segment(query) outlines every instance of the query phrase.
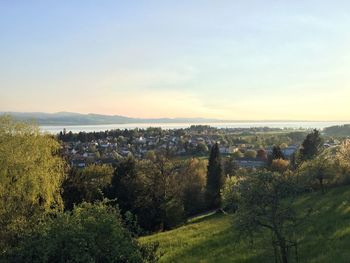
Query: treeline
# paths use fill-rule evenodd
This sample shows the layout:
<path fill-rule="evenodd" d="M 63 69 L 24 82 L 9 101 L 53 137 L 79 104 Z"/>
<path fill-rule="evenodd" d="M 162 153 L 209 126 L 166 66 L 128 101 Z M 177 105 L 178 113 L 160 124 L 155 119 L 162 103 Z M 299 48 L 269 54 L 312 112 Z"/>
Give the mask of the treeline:
<path fill-rule="evenodd" d="M 136 235 L 169 229 L 185 222 L 187 217 L 206 210 L 206 206 L 204 198 L 205 194 L 206 181 L 207 161 L 196 159 L 182 160 L 170 159 L 165 154 L 150 152 L 145 160 L 137 160 L 131 156 L 119 159 L 114 167 L 103 165 L 92 165 L 82 169 L 72 169 L 62 186 L 65 209 L 70 211 L 75 205 L 85 201 L 93 203 L 107 198 L 119 206 L 125 219 L 132 221 L 130 230 Z"/>
<path fill-rule="evenodd" d="M 346 124 L 346 125 L 333 126 L 325 128 L 324 129 L 323 131 L 326 135 L 330 136 L 343 137 L 349 137 L 350 135 L 350 124 Z"/>
<path fill-rule="evenodd" d="M 117 138 L 121 136 L 132 139 L 137 138 L 146 134 L 150 136 L 161 136 L 166 132 L 160 128 L 153 128 L 151 127 L 146 129 L 118 129 L 96 132 L 82 132 L 74 133 L 70 131 L 66 132 L 65 130 L 60 132 L 57 136 L 60 141 L 67 142 L 78 142 L 76 141 L 84 142 L 88 142 L 96 140 L 105 139 L 108 137 Z M 182 132 L 179 129 L 178 132 Z"/>

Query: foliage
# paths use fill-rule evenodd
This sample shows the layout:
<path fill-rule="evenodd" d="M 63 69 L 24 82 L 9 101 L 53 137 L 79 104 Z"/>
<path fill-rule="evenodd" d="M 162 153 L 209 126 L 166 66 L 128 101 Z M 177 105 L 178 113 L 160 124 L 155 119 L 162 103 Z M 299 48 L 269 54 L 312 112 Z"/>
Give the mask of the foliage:
<path fill-rule="evenodd" d="M 60 186 L 64 176 L 64 163 L 61 158 L 57 155 L 60 146 L 58 142 L 48 135 L 42 134 L 36 126 L 31 124 L 15 121 L 11 118 L 3 115 L 0 119 L 0 227 L 0 250 L 5 251 L 7 246 L 11 246 L 16 244 L 17 236 L 27 225 L 30 218 L 36 214 L 43 211 L 49 211 L 53 208 L 62 209 L 63 205 L 60 194 Z"/>
<path fill-rule="evenodd" d="M 172 161 L 166 156 L 162 154 L 156 154 L 155 159 L 139 161 L 137 167 L 137 180 L 139 180 L 141 187 L 135 204 L 136 208 L 136 213 L 138 217 L 140 225 L 147 230 L 161 230 L 170 228 L 184 221 L 184 211 L 182 199 L 182 184 L 180 184 L 179 173 L 182 163 L 181 161 Z M 176 217 L 170 216 L 175 213 Z"/>
<path fill-rule="evenodd" d="M 234 212 L 237 210 L 240 196 L 239 189 L 239 178 L 236 176 L 227 176 L 225 180 L 225 182 L 221 192 L 222 198 L 222 207 L 225 211 L 229 211 Z"/>
<path fill-rule="evenodd" d="M 350 177 L 350 140 L 348 139 L 343 142 L 339 148 L 336 154 L 336 158 L 338 162 L 339 168 L 341 168 L 343 175 Z"/>
<path fill-rule="evenodd" d="M 188 216 L 201 212 L 205 209 L 205 201 L 204 199 L 206 182 L 207 164 L 207 160 L 191 159 L 186 161 L 182 170 L 180 174 L 181 177 L 179 183 L 183 185 L 183 201 L 185 213 Z"/>
<path fill-rule="evenodd" d="M 239 166 L 236 161 L 236 159 L 235 157 L 231 155 L 229 158 L 224 159 L 223 164 L 224 175 L 227 175 L 232 176 L 236 174 L 239 168 Z"/>
<path fill-rule="evenodd" d="M 281 159 L 285 159 L 285 157 L 282 151 L 280 146 L 273 146 L 271 160 Z"/>
<path fill-rule="evenodd" d="M 257 156 L 257 152 L 254 150 L 248 150 L 244 153 L 244 157 L 249 158 L 256 158 Z"/>
<path fill-rule="evenodd" d="M 314 128 L 313 132 L 309 133 L 306 137 L 302 144 L 302 149 L 300 150 L 301 160 L 303 161 L 313 159 L 319 152 L 323 143 L 323 139 L 322 139 L 319 131 L 315 129 Z"/>
<path fill-rule="evenodd" d="M 289 163 L 290 164 L 288 160 L 280 159 L 274 159 L 273 161 L 272 159 L 271 170 L 273 171 L 283 173 L 287 171 L 289 167 Z"/>
<path fill-rule="evenodd" d="M 239 150 L 235 151 L 232 155 L 232 156 L 234 159 L 238 159 L 244 157 L 244 154 Z"/>
<path fill-rule="evenodd" d="M 75 207 L 72 212 L 59 213 L 43 222 L 23 240 L 19 249 L 9 256 L 12 261 L 21 262 L 106 262 L 143 262 L 141 250 L 137 242 L 133 240 L 128 232 L 123 228 L 120 215 L 118 210 L 102 203 L 93 204 L 84 203 Z"/>
<path fill-rule="evenodd" d="M 221 197 L 220 192 L 224 182 L 223 172 L 221 162 L 221 158 L 218 145 L 217 143 L 212 146 L 209 158 L 207 176 L 206 193 L 206 197 L 207 207 L 210 209 L 219 208 L 221 205 Z"/>
<path fill-rule="evenodd" d="M 124 213 L 127 211 L 134 213 L 135 204 L 137 200 L 140 187 L 140 183 L 137 177 L 136 166 L 136 161 L 134 157 L 130 156 L 120 160 L 117 164 L 112 178 L 110 186 L 106 189 L 107 195 L 109 199 L 117 199 L 119 207 Z M 149 152 L 149 156 L 151 156 L 152 152 Z"/>
<path fill-rule="evenodd" d="M 237 218 L 235 225 L 240 233 L 240 235 L 247 236 L 253 241 L 256 233 L 260 233 L 264 229 L 268 230 L 271 235 L 271 241 L 272 247 L 275 252 L 275 259 L 284 263 L 290 262 L 290 250 L 293 248 L 297 249 L 298 241 L 296 234 L 298 220 L 298 216 L 295 209 L 293 209 L 293 203 L 294 199 L 301 191 L 291 176 L 287 174 L 282 175 L 278 173 L 265 172 L 261 172 L 256 174 L 252 174 L 246 177 L 240 184 L 240 196 L 237 213 Z"/>
<path fill-rule="evenodd" d="M 73 208 L 74 204 L 78 204 L 84 201 L 89 202 L 93 202 L 98 200 L 102 200 L 104 197 L 103 189 L 110 185 L 113 173 L 113 168 L 109 165 L 100 165 L 92 164 L 85 168 L 81 169 L 72 169 L 69 175 L 66 179 L 63 184 L 63 197 L 66 209 L 70 210 Z"/>
<path fill-rule="evenodd" d="M 322 154 L 324 155 L 317 156 L 315 159 L 304 162 L 299 169 L 299 172 L 304 179 L 304 182 L 311 188 L 315 189 L 320 189 L 324 193 L 327 185 L 333 183 L 333 179 L 335 178 L 336 170 L 337 170 L 334 165 L 334 161 L 329 156 Z M 317 182 L 318 186 L 315 185 L 315 182 Z"/>

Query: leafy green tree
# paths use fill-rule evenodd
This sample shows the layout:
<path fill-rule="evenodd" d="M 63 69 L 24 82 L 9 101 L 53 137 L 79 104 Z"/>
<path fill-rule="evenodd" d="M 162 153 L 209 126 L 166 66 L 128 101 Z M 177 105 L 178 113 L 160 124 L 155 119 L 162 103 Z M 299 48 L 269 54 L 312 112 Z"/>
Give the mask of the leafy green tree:
<path fill-rule="evenodd" d="M 201 212 L 205 209 L 205 201 L 204 199 L 206 182 L 207 166 L 207 161 L 193 158 L 185 162 L 182 169 L 178 175 L 178 181 L 177 183 L 182 185 L 182 193 L 180 193 L 183 199 L 183 203 L 185 212 L 187 216 L 195 214 Z"/>
<path fill-rule="evenodd" d="M 323 139 L 322 139 L 319 131 L 315 129 L 314 128 L 313 132 L 309 133 L 306 137 L 302 144 L 302 147 L 300 151 L 300 156 L 302 161 L 313 159 L 319 152 L 323 143 Z"/>
<path fill-rule="evenodd" d="M 319 184 L 319 189 L 324 193 L 326 189 L 326 185 L 330 183 L 335 176 L 336 170 L 337 170 L 334 165 L 334 159 L 327 155 L 323 154 L 318 156 L 312 160 L 307 161 L 303 163 L 299 170 L 300 174 L 306 179 L 303 181 L 313 188 L 317 188 L 314 183 L 315 181 Z"/>
<path fill-rule="evenodd" d="M 139 181 L 137 177 L 136 165 L 136 161 L 133 156 L 129 156 L 120 160 L 116 166 L 111 183 L 110 188 L 106 191 L 108 192 L 107 196 L 111 199 L 117 199 L 118 204 L 123 213 L 127 211 L 134 213 L 136 200 L 137 200 L 137 193 L 139 190 Z"/>
<path fill-rule="evenodd" d="M 342 178 L 341 179 L 342 182 L 345 183 L 350 183 L 350 139 L 346 140 L 341 144 L 336 153 L 336 162 Z"/>
<path fill-rule="evenodd" d="M 132 263 L 145 262 L 146 255 L 143 255 L 141 246 L 134 240 L 123 226 L 120 214 L 118 210 L 102 203 L 91 204 L 89 203 L 83 203 L 74 208 L 71 212 L 59 213 L 52 217 L 47 219 L 38 225 L 34 230 L 29 232 L 26 237 L 22 242 L 18 250 L 14 251 L 8 255 L 8 259 L 14 262 L 46 262 L 50 263 L 69 262 L 112 262 L 121 263 L 128 262 Z"/>
<path fill-rule="evenodd" d="M 239 191 L 239 183 L 240 179 L 236 176 L 227 176 L 225 180 L 225 182 L 221 192 L 222 198 L 222 207 L 225 211 L 229 211 L 234 212 L 237 210 L 240 196 Z"/>
<path fill-rule="evenodd" d="M 113 173 L 113 168 L 109 165 L 98 165 L 94 164 L 82 169 L 75 169 L 71 170 L 70 174 L 66 179 L 63 184 L 63 197 L 66 209 L 70 210 L 73 208 L 74 204 L 78 204 L 84 201 L 89 202 L 94 202 L 98 200 L 102 200 L 104 196 L 103 190 L 110 185 Z"/>
<path fill-rule="evenodd" d="M 225 159 L 223 163 L 223 165 L 224 175 L 228 176 L 226 175 L 232 176 L 236 175 L 237 171 L 239 170 L 239 166 L 236 161 L 236 158 L 234 156 L 230 156 L 230 157 Z"/>
<path fill-rule="evenodd" d="M 215 209 L 220 208 L 221 204 L 221 197 L 220 192 L 224 182 L 223 172 L 220 153 L 218 143 L 217 143 L 212 146 L 209 158 L 207 174 L 206 197 L 207 205 L 209 209 Z"/>
<path fill-rule="evenodd" d="M 184 210 L 182 192 L 183 194 L 183 187 L 179 179 L 179 172 L 181 171 L 182 161 L 169 159 L 165 154 L 157 153 L 154 160 L 143 160 L 138 162 L 137 167 L 137 176 L 141 186 L 135 206 L 136 206 L 136 211 L 141 227 L 148 230 L 157 231 L 171 228 L 183 222 L 184 220 Z"/>
<path fill-rule="evenodd" d="M 65 164 L 58 154 L 60 147 L 59 143 L 49 135 L 42 134 L 37 126 L 22 122 L 18 122 L 7 116 L 0 117 L 0 227 L 0 252 L 5 251 L 9 247 L 16 244 L 18 236 L 28 225 L 31 218 L 39 213 L 51 211 L 53 208 L 58 210 L 63 208 L 63 203 L 60 194 L 60 187 L 64 177 Z"/>
<path fill-rule="evenodd" d="M 195 152 L 197 154 L 207 154 L 209 150 L 208 147 L 205 143 L 201 142 L 197 144 Z"/>
<path fill-rule="evenodd" d="M 275 261 L 286 263 L 291 262 L 291 254 L 293 247 L 297 253 L 298 238 L 297 231 L 300 224 L 300 216 L 306 216 L 306 214 L 301 215 L 293 208 L 294 198 L 302 191 L 291 175 L 268 172 L 260 172 L 256 174 L 251 174 L 244 179 L 240 184 L 240 195 L 235 226 L 239 231 L 240 235 L 247 236 L 254 240 L 254 234 L 259 232 L 263 229 L 268 230 L 271 234 L 271 241 L 272 247 L 275 253 Z"/>

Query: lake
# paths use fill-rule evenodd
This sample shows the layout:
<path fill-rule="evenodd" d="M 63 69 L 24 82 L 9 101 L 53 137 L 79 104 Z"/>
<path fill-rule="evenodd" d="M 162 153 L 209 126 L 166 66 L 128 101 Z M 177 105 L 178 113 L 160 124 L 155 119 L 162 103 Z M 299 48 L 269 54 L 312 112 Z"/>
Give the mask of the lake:
<path fill-rule="evenodd" d="M 72 131 L 74 134 L 81 131 L 86 132 L 96 132 L 109 130 L 116 129 L 127 129 L 155 127 L 160 127 L 163 129 L 174 129 L 187 128 L 193 125 L 209 125 L 213 127 L 222 128 L 244 128 L 259 127 L 282 128 L 286 128 L 297 129 L 302 128 L 307 129 L 314 128 L 318 129 L 322 129 L 326 127 L 337 125 L 350 124 L 350 122 L 316 122 L 318 121 L 310 122 L 305 121 L 303 122 L 284 121 L 286 122 L 240 122 L 218 123 L 141 123 L 119 124 L 97 125 L 82 125 L 66 126 L 62 125 L 56 126 L 40 126 L 41 130 L 53 134 L 57 134 L 65 128 L 67 132 Z"/>

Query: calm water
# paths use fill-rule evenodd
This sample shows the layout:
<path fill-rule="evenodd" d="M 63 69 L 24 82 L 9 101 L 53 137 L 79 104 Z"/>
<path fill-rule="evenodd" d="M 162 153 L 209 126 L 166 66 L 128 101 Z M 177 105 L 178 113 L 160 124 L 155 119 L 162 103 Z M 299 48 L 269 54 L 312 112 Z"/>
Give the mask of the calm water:
<path fill-rule="evenodd" d="M 137 128 L 160 127 L 163 129 L 172 129 L 187 128 L 194 124 L 188 123 L 134 123 L 132 124 L 120 124 L 98 125 L 93 125 L 59 126 L 40 126 L 41 130 L 49 133 L 56 134 L 63 130 L 65 128 L 67 132 L 71 131 L 74 133 L 82 131 L 87 132 L 93 132 L 104 131 L 114 129 L 132 129 Z M 350 122 L 233 122 L 229 123 L 203 123 L 202 125 L 208 125 L 219 128 L 241 128 L 260 127 L 283 128 L 291 128 L 296 129 L 303 128 L 307 129 L 312 128 L 322 129 L 329 126 L 338 125 L 349 124 Z M 193 125 L 200 125 L 202 123 L 196 123 Z"/>

